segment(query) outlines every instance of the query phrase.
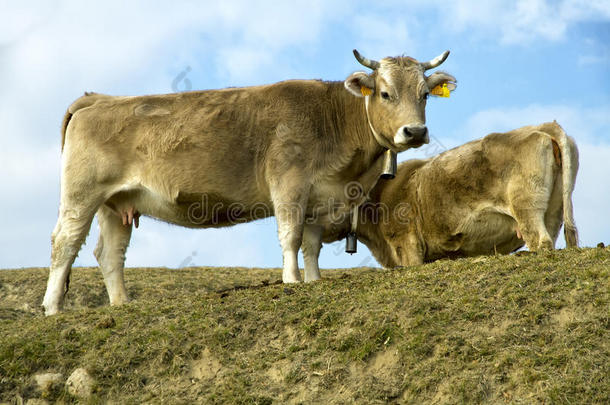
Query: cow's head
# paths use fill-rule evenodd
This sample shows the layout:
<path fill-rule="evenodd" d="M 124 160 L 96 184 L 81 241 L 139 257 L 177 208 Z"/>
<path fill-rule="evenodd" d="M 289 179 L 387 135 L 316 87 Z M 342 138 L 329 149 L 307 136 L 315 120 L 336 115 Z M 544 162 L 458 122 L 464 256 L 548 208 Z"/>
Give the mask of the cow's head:
<path fill-rule="evenodd" d="M 373 70 L 373 73 L 357 72 L 352 74 L 344 82 L 346 88 L 354 95 L 358 97 L 365 97 L 366 111 L 370 127 L 378 142 L 383 146 L 396 151 L 401 151 L 411 148 L 417 147 L 429 142 L 428 130 L 425 124 L 425 113 L 426 101 L 432 89 L 439 85 L 446 84 L 448 89 L 452 90 L 456 88 L 456 79 L 447 73 L 437 72 L 429 76 L 425 76 L 425 71 L 436 67 L 443 63 L 449 54 L 447 51 L 428 62 L 421 63 L 410 57 L 386 57 L 379 62 L 362 57 L 355 49 L 354 54 L 361 64 Z"/>

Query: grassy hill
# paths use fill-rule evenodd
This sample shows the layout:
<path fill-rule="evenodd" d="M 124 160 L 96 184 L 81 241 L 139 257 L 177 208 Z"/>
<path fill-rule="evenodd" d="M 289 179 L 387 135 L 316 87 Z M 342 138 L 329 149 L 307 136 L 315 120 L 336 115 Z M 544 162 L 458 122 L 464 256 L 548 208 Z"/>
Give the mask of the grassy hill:
<path fill-rule="evenodd" d="M 95 391 L 89 402 L 142 403 L 415 403 L 610 403 L 610 248 L 595 248 L 437 262 L 412 268 L 387 270 L 365 268 L 323 271 L 323 281 L 310 284 L 283 286 L 279 269 L 211 268 L 125 270 L 132 304 L 110 309 L 99 271 L 90 268 L 74 269 L 65 313 L 46 319 L 39 308 L 46 284 L 47 268 L 0 271 L 0 402 L 43 397 L 50 401 L 76 401 L 60 386 L 40 394 L 31 379 L 39 372 L 59 372 L 66 378 L 76 367 L 85 367 L 96 380 Z"/>

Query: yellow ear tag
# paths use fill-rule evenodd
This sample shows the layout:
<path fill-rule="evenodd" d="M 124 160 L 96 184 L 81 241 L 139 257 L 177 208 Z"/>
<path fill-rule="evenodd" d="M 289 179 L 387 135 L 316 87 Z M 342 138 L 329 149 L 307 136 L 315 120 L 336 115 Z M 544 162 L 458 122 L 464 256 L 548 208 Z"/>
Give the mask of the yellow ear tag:
<path fill-rule="evenodd" d="M 363 96 L 370 96 L 372 93 L 372 89 L 369 88 L 364 86 L 361 86 L 361 92 Z"/>
<path fill-rule="evenodd" d="M 441 97 L 449 98 L 450 96 L 450 91 L 448 88 L 446 83 L 443 83 L 442 87 L 440 84 L 431 90 L 431 94 Z"/>

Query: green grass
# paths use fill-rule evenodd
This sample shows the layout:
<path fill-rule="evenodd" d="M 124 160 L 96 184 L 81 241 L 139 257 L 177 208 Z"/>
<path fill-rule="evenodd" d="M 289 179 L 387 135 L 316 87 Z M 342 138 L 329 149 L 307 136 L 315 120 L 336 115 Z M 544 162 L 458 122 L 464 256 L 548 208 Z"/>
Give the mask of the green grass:
<path fill-rule="evenodd" d="M 47 269 L 0 271 L 0 402 L 41 396 L 30 381 L 33 374 L 50 371 L 68 375 L 77 367 L 86 367 L 98 383 L 91 404 L 112 400 L 118 403 L 227 403 L 250 404 L 291 403 L 589 403 L 610 404 L 610 248 L 593 248 L 437 262 L 412 268 L 385 270 L 367 268 L 323 271 L 324 280 L 315 283 L 285 286 L 278 283 L 282 275 L 279 269 L 194 268 L 182 270 L 158 269 L 127 269 L 127 289 L 135 301 L 122 307 L 109 308 L 100 273 L 95 269 L 74 269 L 64 314 L 46 318 L 39 309 L 46 283 Z M 72 402 L 77 400 L 60 388 L 45 394 L 49 401 Z"/>

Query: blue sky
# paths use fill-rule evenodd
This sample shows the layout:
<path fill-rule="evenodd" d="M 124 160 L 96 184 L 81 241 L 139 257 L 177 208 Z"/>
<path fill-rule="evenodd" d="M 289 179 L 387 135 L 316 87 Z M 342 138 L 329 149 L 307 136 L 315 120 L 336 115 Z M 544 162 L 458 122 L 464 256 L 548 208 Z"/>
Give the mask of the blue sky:
<path fill-rule="evenodd" d="M 253 85 L 295 78 L 321 78 L 327 80 L 343 80 L 352 72 L 361 69 L 350 51 L 355 47 L 371 59 L 404 54 L 426 61 L 447 49 L 452 53 L 441 68 L 458 78 L 458 88 L 449 99 L 433 99 L 428 103 L 427 117 L 434 144 L 429 148 L 401 153 L 400 160 L 426 156 L 493 132 L 556 119 L 575 138 L 580 150 L 580 168 L 573 200 L 582 245 L 589 246 L 610 241 L 610 1 L 437 1 L 307 1 L 284 2 L 256 1 L 190 2 L 98 2 L 66 1 L 16 2 L 0 1 L 0 185 L 3 197 L 0 201 L 0 268 L 49 265 L 50 235 L 56 221 L 59 197 L 60 125 L 66 107 L 86 90 L 118 95 L 172 93 L 172 83 L 180 90 Z M 132 266 L 169 266 L 191 265 L 280 267 L 281 255 L 273 218 L 225 229 L 189 230 L 142 218 L 140 228 L 134 231 L 126 265 Z M 319 264 L 324 268 L 377 265 L 361 243 L 357 255 L 345 255 L 342 242 L 324 246 Z M 96 265 L 92 252 L 98 234 L 95 224 L 75 264 Z M 186 72 L 185 80 L 175 82 L 181 72 Z"/>

